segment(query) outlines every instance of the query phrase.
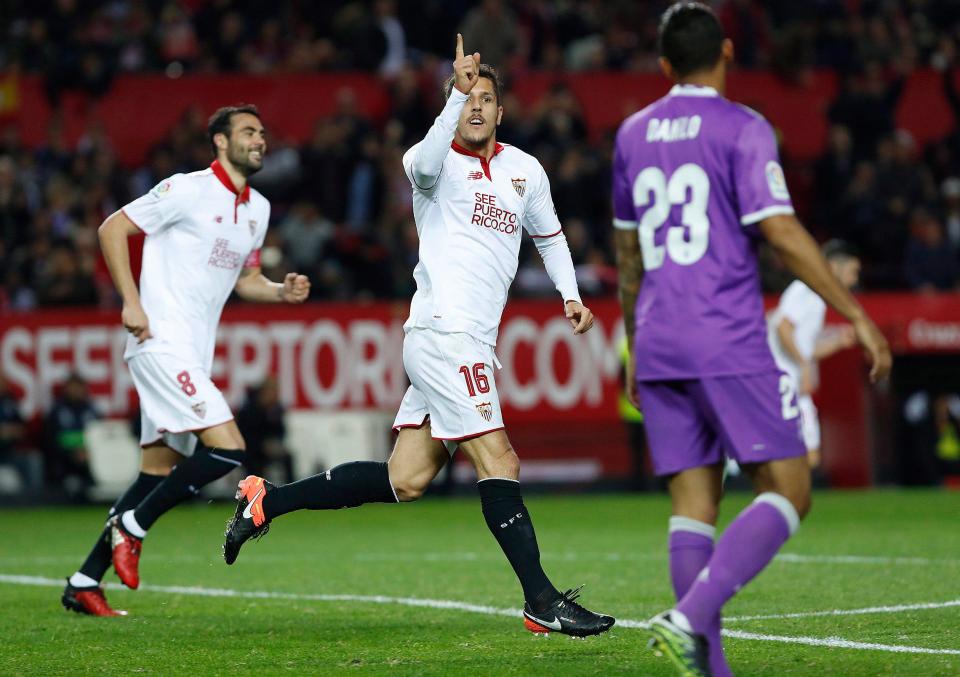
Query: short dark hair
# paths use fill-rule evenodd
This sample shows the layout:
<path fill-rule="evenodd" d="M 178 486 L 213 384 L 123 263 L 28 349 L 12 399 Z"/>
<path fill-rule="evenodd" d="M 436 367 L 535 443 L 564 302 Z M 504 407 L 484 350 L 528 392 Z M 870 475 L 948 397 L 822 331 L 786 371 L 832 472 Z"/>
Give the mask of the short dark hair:
<path fill-rule="evenodd" d="M 502 84 L 500 75 L 496 68 L 488 64 L 480 64 L 478 76 L 489 79 L 493 83 L 496 100 L 499 105 L 502 95 Z M 451 76 L 444 82 L 443 91 L 445 99 L 449 98 L 455 82 L 455 74 L 451 74 Z"/>
<path fill-rule="evenodd" d="M 859 252 L 857 248 L 849 242 L 839 239 L 831 239 L 824 244 L 821 250 L 824 257 L 827 261 L 859 258 Z"/>
<path fill-rule="evenodd" d="M 724 34 L 723 29 L 716 15 L 710 7 L 700 2 L 679 2 L 666 10 L 662 17 L 658 34 L 659 54 L 669 62 L 678 77 L 684 77 L 701 70 L 712 68 L 721 57 Z"/>
<path fill-rule="evenodd" d="M 218 150 L 214 140 L 215 135 L 220 134 L 224 134 L 229 138 L 231 130 L 232 120 L 233 116 L 239 114 L 250 114 L 260 119 L 260 115 L 256 106 L 252 104 L 238 104 L 236 105 L 223 107 L 214 112 L 208 122 L 208 137 L 214 157 Z"/>

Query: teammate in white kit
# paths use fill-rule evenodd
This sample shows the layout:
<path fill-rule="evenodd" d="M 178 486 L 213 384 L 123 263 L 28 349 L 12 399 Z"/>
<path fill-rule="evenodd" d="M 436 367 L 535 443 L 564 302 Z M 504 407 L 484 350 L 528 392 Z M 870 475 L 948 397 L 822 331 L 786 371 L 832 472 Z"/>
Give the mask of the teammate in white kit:
<path fill-rule="evenodd" d="M 277 487 L 254 475 L 240 483 L 236 514 L 227 532 L 224 552 L 227 563 L 234 562 L 244 541 L 263 534 L 274 517 L 299 509 L 334 509 L 376 502 L 416 501 L 450 458 L 445 443 L 457 443 L 476 468 L 484 516 L 520 580 L 525 599 L 525 626 L 536 633 L 554 631 L 582 637 L 609 630 L 615 619 L 590 612 L 575 602 L 577 591 L 558 592 L 541 568 L 535 532 L 521 497 L 518 478 L 520 462 L 505 433 L 494 377 L 494 349 L 500 319 L 517 266 L 522 230 L 534 237 L 546 268 L 561 295 L 575 335 L 591 329 L 592 313 L 581 303 L 568 246 L 555 212 L 547 177 L 538 160 L 514 147 L 496 142 L 496 129 L 502 115 L 499 79 L 495 69 L 481 64 L 479 54 L 465 56 L 459 34 L 453 75 L 446 84 L 447 104 L 423 140 L 406 153 L 402 163 L 413 188 L 415 218 L 420 238 L 420 260 L 414 271 L 417 287 L 405 327 L 403 361 L 411 383 L 396 418 L 397 442 L 388 463 L 362 462 L 347 463 L 305 480 Z"/>
<path fill-rule="evenodd" d="M 93 615 L 107 616 L 124 614 L 109 608 L 99 583 L 112 562 L 122 582 L 132 589 L 139 586 L 138 562 L 145 533 L 162 514 L 243 463 L 244 441 L 226 401 L 210 377 L 217 326 L 223 306 L 232 291 L 246 301 L 301 303 L 308 297 L 310 284 L 305 276 L 289 273 L 282 284 L 271 282 L 261 274 L 259 254 L 270 218 L 270 203 L 246 182 L 261 167 L 266 149 L 265 131 L 255 106 L 221 108 L 211 117 L 208 129 L 210 141 L 216 159 L 207 170 L 174 175 L 108 218 L 99 229 L 102 251 L 123 303 L 122 321 L 129 334 L 125 355 L 140 401 L 142 461 L 139 477 L 111 508 L 109 521 L 84 564 L 69 580 L 62 597 L 65 608 Z M 138 289 L 130 268 L 127 238 L 142 231 L 146 234 Z"/>
<path fill-rule="evenodd" d="M 839 351 L 856 345 L 856 337 L 852 326 L 846 326 L 830 336 L 822 335 L 827 303 L 799 279 L 790 284 L 781 297 L 777 307 L 768 318 L 770 347 L 777 365 L 792 378 L 798 397 L 802 432 L 810 468 L 817 468 L 820 464 L 820 451 L 821 441 L 818 413 L 811 394 L 817 389 L 818 372 L 817 362 Z M 831 240 L 825 244 L 822 250 L 832 272 L 847 289 L 851 289 L 858 284 L 861 265 L 859 258 L 849 244 L 839 240 Z"/>

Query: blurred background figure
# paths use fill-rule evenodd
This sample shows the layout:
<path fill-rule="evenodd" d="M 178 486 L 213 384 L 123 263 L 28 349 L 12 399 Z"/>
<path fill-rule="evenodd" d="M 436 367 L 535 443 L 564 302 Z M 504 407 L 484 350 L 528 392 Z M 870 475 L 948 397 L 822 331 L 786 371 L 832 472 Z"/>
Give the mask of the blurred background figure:
<path fill-rule="evenodd" d="M 61 490 L 74 500 L 84 499 L 87 488 L 93 483 L 90 467 L 90 459 L 85 440 L 85 428 L 87 424 L 100 418 L 90 398 L 86 381 L 75 373 L 69 376 L 46 417 L 43 430 L 46 481 L 53 490 Z"/>
<path fill-rule="evenodd" d="M 280 400 L 277 379 L 271 376 L 266 379 L 258 386 L 249 390 L 245 402 L 236 415 L 237 423 L 246 441 L 246 455 L 245 468 L 251 474 L 266 477 L 277 483 L 290 483 L 294 478 L 292 458 L 285 445 L 286 430 L 284 420 L 286 409 Z"/>
<path fill-rule="evenodd" d="M 40 454 L 34 449 L 28 448 L 28 431 L 19 410 L 19 402 L 12 392 L 4 375 L 0 371 L 0 467 L 5 466 L 12 468 L 18 476 L 4 486 L 0 484 L 0 493 L 16 493 L 20 491 L 35 493 L 42 489 L 43 477 L 43 463 Z"/>

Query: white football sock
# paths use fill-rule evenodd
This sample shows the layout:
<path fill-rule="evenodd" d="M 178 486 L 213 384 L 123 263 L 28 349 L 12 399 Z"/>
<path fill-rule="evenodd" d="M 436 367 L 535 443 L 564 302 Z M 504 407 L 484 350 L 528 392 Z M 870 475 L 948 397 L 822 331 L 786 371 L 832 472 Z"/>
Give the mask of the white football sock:
<path fill-rule="evenodd" d="M 80 588 L 97 587 L 99 586 L 99 582 L 88 576 L 78 571 L 69 578 L 69 584 L 74 587 Z"/>
<path fill-rule="evenodd" d="M 134 512 L 133 510 L 128 510 L 122 514 L 121 519 L 123 525 L 128 532 L 134 536 L 141 539 L 145 537 L 146 532 L 135 519 Z"/>

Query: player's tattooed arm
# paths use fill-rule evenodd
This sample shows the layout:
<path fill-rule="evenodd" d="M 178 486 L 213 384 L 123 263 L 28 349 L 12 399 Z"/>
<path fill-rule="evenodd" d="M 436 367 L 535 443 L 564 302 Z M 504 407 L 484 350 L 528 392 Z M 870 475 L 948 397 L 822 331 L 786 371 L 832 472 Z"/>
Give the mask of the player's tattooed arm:
<path fill-rule="evenodd" d="M 280 302 L 297 304 L 305 301 L 309 297 L 310 283 L 306 276 L 295 273 L 288 273 L 282 283 L 272 282 L 262 274 L 260 267 L 244 267 L 237 281 L 235 288 L 237 295 L 244 300 L 253 302 L 270 303 Z"/>
<path fill-rule="evenodd" d="M 626 391 L 628 399 L 639 408 L 639 403 L 636 392 L 635 369 L 635 357 L 633 353 L 635 325 L 635 309 L 643 274 L 642 259 L 638 233 L 635 229 L 614 229 L 614 239 L 618 276 L 619 297 L 623 315 L 628 346 L 629 357 L 625 366 L 626 372 Z"/>
<path fill-rule="evenodd" d="M 643 273 L 642 260 L 638 234 L 636 230 L 616 229 L 614 233 L 615 252 L 618 271 L 618 287 L 620 303 L 624 320 L 626 334 L 629 344 L 632 350 L 635 325 L 635 308 Z"/>
<path fill-rule="evenodd" d="M 853 296 L 832 273 L 817 244 L 813 238 L 793 215 L 775 215 L 760 221 L 759 226 L 765 238 L 778 253 L 789 270 L 834 308 L 851 322 L 858 341 L 868 355 L 871 363 L 870 379 L 875 382 L 886 378 L 889 374 L 892 364 L 891 352 L 886 339 Z"/>

